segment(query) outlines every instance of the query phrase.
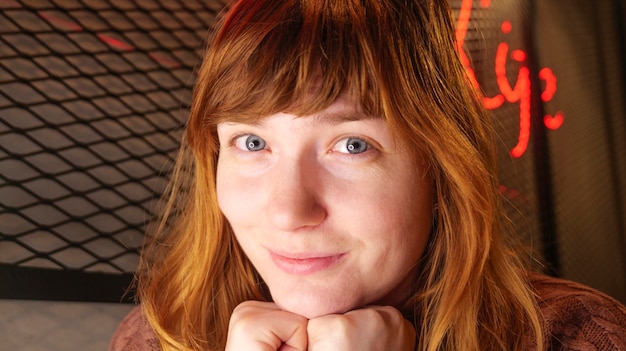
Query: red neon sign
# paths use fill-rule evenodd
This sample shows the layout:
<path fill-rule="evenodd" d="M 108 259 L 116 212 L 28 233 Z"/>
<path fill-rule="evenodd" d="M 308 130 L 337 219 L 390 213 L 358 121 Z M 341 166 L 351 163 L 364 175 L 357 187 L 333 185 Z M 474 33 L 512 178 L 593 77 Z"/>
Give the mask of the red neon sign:
<path fill-rule="evenodd" d="M 512 50 L 509 56 L 509 45 L 503 41 L 498 44 L 494 64 L 497 85 L 500 92 L 493 97 L 483 96 L 483 105 L 490 110 L 497 109 L 505 103 L 519 103 L 519 131 L 517 143 L 510 151 L 510 155 L 515 158 L 523 156 L 528 147 L 531 130 L 531 81 L 526 52 L 520 49 Z M 477 79 L 468 57 L 464 49 L 464 45 L 473 6 L 473 0 L 462 0 L 461 7 L 457 20 L 456 33 L 457 49 L 468 74 L 471 83 L 480 90 L 480 84 Z M 544 84 L 544 89 L 541 94 L 542 101 L 547 102 L 552 99 L 557 90 L 557 78 L 550 68 L 542 68 L 537 75 Z M 548 114 L 543 117 L 544 124 L 548 129 L 555 130 L 561 127 L 564 121 L 564 112 L 558 111 L 553 116 Z M 507 61 L 509 57 L 520 65 L 515 85 L 511 86 L 507 74 Z M 502 33 L 507 36 L 512 30 L 514 25 L 509 21 L 504 21 L 501 26 Z M 491 0 L 480 0 L 480 6 L 487 9 L 491 4 Z"/>

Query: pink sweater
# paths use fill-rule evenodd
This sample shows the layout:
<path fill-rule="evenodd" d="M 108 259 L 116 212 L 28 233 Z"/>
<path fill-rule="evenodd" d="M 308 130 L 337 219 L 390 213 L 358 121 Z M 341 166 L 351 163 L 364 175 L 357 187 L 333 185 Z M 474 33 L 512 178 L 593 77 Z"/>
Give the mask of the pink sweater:
<path fill-rule="evenodd" d="M 545 351 L 598 351 L 621 350 L 626 351 L 626 308 L 615 300 L 595 290 L 573 282 L 539 275 L 532 277 L 532 283 L 538 296 L 538 300 L 544 319 L 544 325 Z M 130 312 L 120 325 L 112 340 L 109 351 L 156 351 L 160 350 L 159 344 L 151 328 L 141 313 L 141 309 L 137 307 Z"/>

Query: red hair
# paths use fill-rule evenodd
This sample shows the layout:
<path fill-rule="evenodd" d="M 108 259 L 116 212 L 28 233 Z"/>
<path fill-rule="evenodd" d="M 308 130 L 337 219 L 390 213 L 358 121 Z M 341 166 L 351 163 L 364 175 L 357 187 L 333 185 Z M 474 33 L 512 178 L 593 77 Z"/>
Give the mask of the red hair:
<path fill-rule="evenodd" d="M 215 172 L 219 150 L 215 127 L 222 121 L 250 121 L 281 111 L 307 116 L 330 105 L 344 93 L 367 113 L 385 119 L 395 134 L 427 159 L 438 199 L 437 225 L 423 259 L 423 271 L 415 295 L 403 306 L 405 314 L 413 316 L 419 350 L 518 350 L 532 338 L 542 345 L 539 313 L 519 260 L 504 243 L 499 222 L 501 207 L 497 188 L 495 150 L 489 119 L 469 82 L 455 49 L 453 21 L 446 0 L 347 0 L 343 1 L 243 0 L 235 3 L 219 20 L 199 72 L 186 132 L 164 217 L 145 249 L 139 273 L 139 295 L 148 317 L 165 350 L 221 350 L 225 345 L 230 314 L 236 305 L 248 299 L 266 300 L 262 281 L 237 244 L 229 226 L 218 208 L 215 191 Z"/>

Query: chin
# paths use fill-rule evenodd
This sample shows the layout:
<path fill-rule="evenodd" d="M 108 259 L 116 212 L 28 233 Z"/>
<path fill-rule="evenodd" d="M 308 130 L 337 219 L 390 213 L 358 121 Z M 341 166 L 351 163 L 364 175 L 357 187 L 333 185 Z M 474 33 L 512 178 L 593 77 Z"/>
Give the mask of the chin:
<path fill-rule="evenodd" d="M 321 306 L 305 304 L 300 304 L 295 306 L 283 305 L 279 303 L 276 304 L 284 310 L 304 317 L 308 319 L 312 319 L 318 317 L 331 314 L 343 314 L 351 309 L 345 309 L 333 308 L 329 306 Z"/>
<path fill-rule="evenodd" d="M 284 299 L 277 297 L 274 301 L 281 309 L 304 317 L 310 319 L 324 315 L 335 314 L 342 314 L 351 310 L 362 307 L 360 303 L 347 299 L 343 296 L 334 299 L 331 297 L 326 296 L 322 297 L 318 295 L 313 296 L 306 294 L 293 294 Z"/>

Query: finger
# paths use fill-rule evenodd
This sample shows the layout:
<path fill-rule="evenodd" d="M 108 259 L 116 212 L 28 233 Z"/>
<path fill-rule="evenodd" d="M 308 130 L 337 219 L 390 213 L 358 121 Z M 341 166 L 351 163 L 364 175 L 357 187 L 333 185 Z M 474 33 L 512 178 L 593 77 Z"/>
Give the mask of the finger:
<path fill-rule="evenodd" d="M 371 306 L 366 308 L 351 311 L 341 315 L 327 315 L 309 320 L 307 328 L 309 351 L 344 350 L 413 350 L 415 343 L 415 332 L 412 326 L 402 315 L 398 310 L 392 307 Z"/>
<path fill-rule="evenodd" d="M 363 318 L 362 314 L 365 313 L 375 311 L 380 319 L 378 320 L 382 325 L 384 329 L 395 329 L 395 334 L 393 333 L 386 334 L 389 339 L 387 343 L 396 343 L 400 349 L 404 349 L 413 350 L 416 342 L 416 332 L 414 327 L 402 314 L 399 310 L 391 306 L 366 306 L 368 307 L 358 310 L 351 311 L 345 314 L 352 316 L 354 311 L 354 318 Z"/>
<path fill-rule="evenodd" d="M 234 350 L 273 351 L 279 350 L 290 351 L 306 351 L 307 344 L 306 329 L 307 320 L 303 317 L 281 310 L 273 303 L 254 301 L 246 301 L 235 308 L 230 319 L 226 350 Z"/>

